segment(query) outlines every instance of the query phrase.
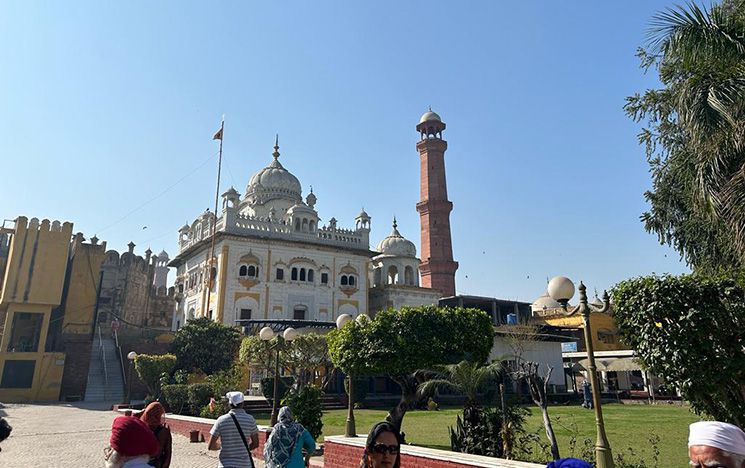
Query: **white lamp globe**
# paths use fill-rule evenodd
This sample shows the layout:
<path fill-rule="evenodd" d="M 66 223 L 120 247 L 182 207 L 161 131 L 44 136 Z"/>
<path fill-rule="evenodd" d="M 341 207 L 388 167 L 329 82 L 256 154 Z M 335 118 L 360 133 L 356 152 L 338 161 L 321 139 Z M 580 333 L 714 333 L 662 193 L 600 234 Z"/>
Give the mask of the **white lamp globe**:
<path fill-rule="evenodd" d="M 283 334 L 283 338 L 287 341 L 291 341 L 295 339 L 298 335 L 298 331 L 293 328 L 290 327 L 285 330 Z"/>
<path fill-rule="evenodd" d="M 342 314 L 337 318 L 336 323 L 337 328 L 340 329 L 349 322 L 353 319 L 351 315 L 347 314 Z"/>
<path fill-rule="evenodd" d="M 549 281 L 547 290 L 550 297 L 560 303 L 566 303 L 572 298 L 575 292 L 575 287 L 573 283 L 569 278 L 562 276 L 556 276 Z"/>
<path fill-rule="evenodd" d="M 132 351 L 128 353 L 127 356 L 128 359 L 133 361 L 137 356 L 137 353 L 133 351 Z"/>
<path fill-rule="evenodd" d="M 275 335 L 274 331 L 269 327 L 264 327 L 260 330 L 259 335 L 260 339 L 266 341 L 271 340 Z"/>
<path fill-rule="evenodd" d="M 370 320 L 369 316 L 363 313 L 357 316 L 356 319 L 355 319 L 358 324 L 361 324 L 365 322 Z"/>

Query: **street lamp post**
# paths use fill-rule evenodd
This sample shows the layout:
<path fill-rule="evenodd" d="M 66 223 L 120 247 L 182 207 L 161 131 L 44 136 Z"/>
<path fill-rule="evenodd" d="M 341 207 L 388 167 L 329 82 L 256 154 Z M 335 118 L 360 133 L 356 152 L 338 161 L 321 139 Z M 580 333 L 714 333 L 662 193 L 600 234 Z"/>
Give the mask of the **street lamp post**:
<path fill-rule="evenodd" d="M 604 290 L 603 299 L 603 306 L 598 308 L 588 304 L 585 285 L 580 281 L 579 289 L 579 304 L 570 311 L 566 309 L 569 301 L 574 295 L 574 285 L 571 280 L 565 277 L 558 276 L 551 279 L 548 286 L 548 295 L 561 304 L 569 316 L 578 313 L 582 316 L 584 325 L 584 336 L 587 353 L 588 365 L 588 371 L 591 385 L 597 430 L 597 436 L 595 450 L 597 468 L 613 468 L 614 464 L 610 445 L 606 436 L 601 406 L 600 393 L 597 376 L 590 320 L 591 312 L 602 313 L 609 311 L 610 305 L 608 293 Z"/>
<path fill-rule="evenodd" d="M 128 384 L 126 399 L 125 404 L 129 405 L 131 401 L 132 374 L 132 369 L 134 360 L 137 356 L 137 352 L 131 351 L 126 355 L 129 361 L 128 378 L 127 386 Z"/>
<path fill-rule="evenodd" d="M 350 371 L 347 376 L 348 382 L 348 411 L 345 428 L 345 437 L 356 437 L 356 427 L 354 413 L 354 380 L 353 375 Z M 347 324 L 352 322 L 353 320 L 352 316 L 348 314 L 342 314 L 337 318 L 336 323 L 337 329 L 342 329 Z M 361 323 L 368 319 L 368 316 L 364 314 L 360 314 L 357 318 L 357 322 Z"/>
<path fill-rule="evenodd" d="M 272 411 L 270 419 L 270 426 L 274 426 L 277 422 L 279 405 L 279 373 L 280 367 L 279 363 L 280 359 L 280 351 L 285 348 L 285 343 L 294 340 L 297 335 L 297 331 L 292 328 L 288 328 L 281 334 L 276 334 L 276 341 L 272 346 L 276 349 L 275 370 L 274 375 L 273 394 Z M 259 334 L 260 340 L 269 341 L 275 338 L 275 332 L 269 327 L 265 327 L 260 330 Z"/>

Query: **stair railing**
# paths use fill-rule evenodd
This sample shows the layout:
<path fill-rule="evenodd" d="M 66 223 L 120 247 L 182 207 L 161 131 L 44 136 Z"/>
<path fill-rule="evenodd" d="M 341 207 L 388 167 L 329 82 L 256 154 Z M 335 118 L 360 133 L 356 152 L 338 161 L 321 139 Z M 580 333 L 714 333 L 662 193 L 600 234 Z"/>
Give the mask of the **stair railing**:
<path fill-rule="evenodd" d="M 100 353 L 102 368 L 104 376 L 104 400 L 108 400 L 109 391 L 108 378 L 108 374 L 107 370 L 104 345 L 102 340 L 101 327 L 99 323 L 98 328 L 98 333 Z"/>
<path fill-rule="evenodd" d="M 114 339 L 116 350 L 116 355 L 118 359 L 120 364 L 119 368 L 120 368 L 122 379 L 123 391 L 125 395 L 127 391 L 127 376 L 125 370 L 124 362 L 122 353 L 121 346 L 118 340 L 118 330 L 114 329 L 113 331 Z"/>

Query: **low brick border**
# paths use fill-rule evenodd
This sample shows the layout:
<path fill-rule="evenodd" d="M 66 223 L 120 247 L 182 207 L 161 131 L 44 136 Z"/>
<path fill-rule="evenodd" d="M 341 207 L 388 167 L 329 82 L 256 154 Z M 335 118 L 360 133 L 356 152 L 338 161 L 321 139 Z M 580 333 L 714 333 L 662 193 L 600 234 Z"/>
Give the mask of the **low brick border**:
<path fill-rule="evenodd" d="M 206 441 L 209 436 L 209 432 L 216 420 L 212 419 L 172 414 L 168 413 L 166 416 L 166 424 L 172 432 L 183 436 L 190 437 L 191 431 L 195 430 L 199 432 L 199 438 L 200 442 Z M 258 459 L 263 460 L 263 453 L 264 445 L 269 433 L 267 426 L 258 425 L 259 433 L 259 445 L 252 452 L 253 456 Z M 126 415 L 129 409 L 119 409 L 114 411 Z"/>
<path fill-rule="evenodd" d="M 544 468 L 545 465 L 453 452 L 407 445 L 401 447 L 401 467 L 431 468 L 465 468 L 474 467 L 497 468 Z M 358 466 L 362 457 L 366 439 L 364 437 L 350 438 L 339 436 L 327 436 L 324 442 L 324 468 L 348 468 Z"/>

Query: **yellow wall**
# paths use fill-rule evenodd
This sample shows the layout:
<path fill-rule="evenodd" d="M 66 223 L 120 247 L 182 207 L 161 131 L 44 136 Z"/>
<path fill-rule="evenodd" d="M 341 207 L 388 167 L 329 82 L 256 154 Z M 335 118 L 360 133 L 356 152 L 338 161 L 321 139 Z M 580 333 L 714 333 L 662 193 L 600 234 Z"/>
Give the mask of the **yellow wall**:
<path fill-rule="evenodd" d="M 38 228 L 29 227 L 25 217 L 19 217 L 16 221 L 16 228 L 10 245 L 9 258 L 0 299 L 0 305 L 14 302 L 59 305 L 65 276 L 72 228 L 72 223 L 64 223 L 59 231 L 51 231 L 49 220 L 43 220 Z"/>
<path fill-rule="evenodd" d="M 100 267 L 105 258 L 105 243 L 101 246 L 80 243 L 76 241 L 73 250 L 73 257 L 70 275 L 70 281 L 65 304 L 65 313 L 63 321 L 62 333 L 90 334 L 94 318 L 97 290 L 100 278 Z"/>
<path fill-rule="evenodd" d="M 35 361 L 32 385 L 30 388 L 0 388 L 0 401 L 14 402 L 51 401 L 58 400 L 65 366 L 65 353 L 45 351 L 52 311 L 61 304 L 71 246 L 72 223 L 61 223 L 58 229 L 52 229 L 50 221 L 32 222 L 23 217 L 18 217 L 11 241 L 7 264 L 1 283 L 3 287 L 0 296 L 0 311 L 5 311 L 5 327 L 0 339 L 0 384 L 6 361 Z M 105 244 L 98 246 L 82 244 L 82 239 L 77 238 L 72 245 L 73 258 L 65 314 L 63 321 L 63 333 L 90 333 L 95 307 L 96 290 L 99 279 L 100 266 L 105 256 Z M 8 350 L 13 334 L 13 325 L 16 314 L 25 312 L 43 314 L 37 349 L 32 352 Z"/>
<path fill-rule="evenodd" d="M 615 323 L 611 315 L 604 313 L 590 313 L 590 325 L 592 333 L 593 346 L 595 351 L 606 351 L 628 349 L 618 339 L 618 331 Z M 564 327 L 584 328 L 584 324 L 582 316 L 578 314 L 568 316 L 561 314 L 550 316 L 544 316 L 539 318 L 548 325 Z M 611 344 L 603 342 L 598 339 L 598 330 L 607 330 L 615 334 L 616 342 Z"/>

